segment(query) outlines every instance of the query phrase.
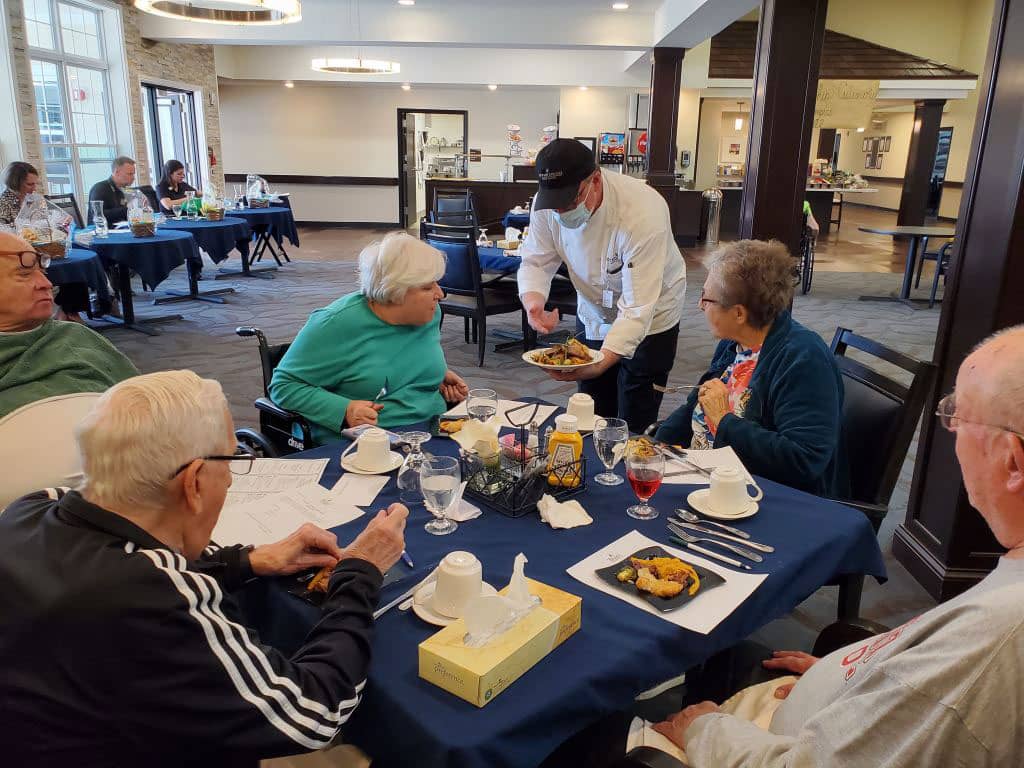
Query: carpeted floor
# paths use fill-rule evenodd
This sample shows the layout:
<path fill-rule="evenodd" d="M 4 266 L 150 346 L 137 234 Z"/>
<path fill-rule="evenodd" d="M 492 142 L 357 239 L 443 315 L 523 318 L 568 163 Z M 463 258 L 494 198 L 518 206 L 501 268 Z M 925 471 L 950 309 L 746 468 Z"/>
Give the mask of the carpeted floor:
<path fill-rule="evenodd" d="M 263 329 L 272 343 L 293 339 L 311 311 L 354 289 L 355 281 L 354 245 L 349 254 L 326 261 L 313 247 L 280 270 L 274 280 L 242 279 L 201 282 L 202 289 L 234 285 L 238 290 L 222 305 L 192 302 L 153 307 L 141 293 L 136 300 L 140 317 L 180 312 L 185 320 L 162 325 L 163 334 L 154 338 L 121 329 L 109 330 L 106 336 L 129 356 L 143 372 L 185 367 L 222 382 L 237 425 L 256 425 L 252 400 L 263 393 L 255 340 L 236 337 L 236 326 L 253 325 Z M 917 357 L 931 359 L 939 311 L 915 310 L 898 303 L 858 302 L 859 294 L 885 294 L 899 287 L 900 275 L 886 274 L 821 272 L 816 274 L 811 294 L 795 297 L 794 316 L 830 341 L 838 324 Z M 442 327 L 442 339 L 449 365 L 463 375 L 472 386 L 491 386 L 503 397 L 536 396 L 564 406 L 573 385 L 552 381 L 540 370 L 522 363 L 518 350 L 495 354 L 489 347 L 484 367 L 476 366 L 476 346 L 464 344 L 462 321 L 452 317 Z M 934 603 L 890 555 L 891 530 L 904 516 L 916 443 L 911 449 L 881 536 L 892 578 L 884 588 L 869 582 L 865 591 L 862 615 L 889 624 L 899 623 Z M 704 268 L 690 265 L 685 307 L 672 382 L 683 384 L 695 382 L 706 367 L 715 344 L 695 303 L 705 276 Z M 773 644 L 789 644 L 810 638 L 835 615 L 835 590 L 825 589 L 808 599 L 788 620 L 765 628 L 762 639 Z M 519 331 L 519 314 L 492 318 L 490 330 Z M 159 288 L 184 288 L 184 276 L 177 273 Z M 667 397 L 662 409 L 663 417 L 680 402 L 678 397 Z M 572 320 L 562 322 L 567 331 Z"/>

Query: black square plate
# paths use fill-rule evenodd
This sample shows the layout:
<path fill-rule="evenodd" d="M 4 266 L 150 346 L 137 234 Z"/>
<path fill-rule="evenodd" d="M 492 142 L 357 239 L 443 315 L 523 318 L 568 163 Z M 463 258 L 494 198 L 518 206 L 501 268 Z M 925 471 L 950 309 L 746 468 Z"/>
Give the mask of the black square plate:
<path fill-rule="evenodd" d="M 624 567 L 630 565 L 631 558 L 650 559 L 657 557 L 677 557 L 658 546 L 652 546 L 636 552 L 616 564 L 594 571 L 602 580 L 631 594 L 639 595 L 659 611 L 668 612 L 680 607 L 707 591 L 725 583 L 724 579 L 716 573 L 680 558 L 694 568 L 700 579 L 700 587 L 696 595 L 690 596 L 686 588 L 673 598 L 662 598 L 639 590 L 631 583 L 618 581 L 616 574 Z"/>
<path fill-rule="evenodd" d="M 457 421 L 464 422 L 469 420 L 470 416 L 455 416 L 447 417 L 442 415 L 433 417 L 430 422 L 428 432 L 434 437 L 452 438 L 452 433 L 443 432 L 440 428 L 440 421 Z"/>
<path fill-rule="evenodd" d="M 320 607 L 326 597 L 326 593 L 319 591 L 310 592 L 306 587 L 308 583 L 320 569 L 305 571 L 293 577 L 286 577 L 285 584 L 286 592 L 315 606 Z M 413 575 L 413 571 L 400 559 L 386 573 L 382 582 L 381 589 L 382 594 L 393 584 L 403 582 Z M 381 600 L 381 604 L 387 601 Z"/>

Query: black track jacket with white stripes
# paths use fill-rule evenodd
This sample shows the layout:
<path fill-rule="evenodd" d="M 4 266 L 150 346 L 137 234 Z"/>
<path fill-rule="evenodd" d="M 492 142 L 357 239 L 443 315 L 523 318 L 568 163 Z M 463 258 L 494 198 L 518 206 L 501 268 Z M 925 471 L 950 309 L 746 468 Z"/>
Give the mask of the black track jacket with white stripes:
<path fill-rule="evenodd" d="M 0 763 L 21 767 L 254 766 L 258 759 L 314 750 L 329 744 L 357 706 L 369 666 L 373 618 L 383 575 L 370 562 L 354 559 L 342 561 L 335 570 L 321 619 L 291 658 L 265 646 L 241 622 L 240 610 L 228 591 L 241 579 L 237 550 L 220 550 L 191 563 L 124 518 L 86 502 L 78 493 L 51 490 L 33 494 L 11 504 L 0 516 Z"/>

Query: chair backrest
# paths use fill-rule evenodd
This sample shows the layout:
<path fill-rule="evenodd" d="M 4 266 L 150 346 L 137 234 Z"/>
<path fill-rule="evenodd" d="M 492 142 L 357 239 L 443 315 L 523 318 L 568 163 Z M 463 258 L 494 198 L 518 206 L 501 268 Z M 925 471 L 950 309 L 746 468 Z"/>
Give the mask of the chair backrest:
<path fill-rule="evenodd" d="M 154 213 L 158 213 L 162 211 L 162 206 L 161 206 L 155 190 L 151 185 L 140 185 L 136 188 L 145 195 Z"/>
<path fill-rule="evenodd" d="M 269 387 L 274 371 L 289 348 L 292 342 L 274 345 L 269 344 L 263 332 L 259 328 L 245 326 L 236 328 L 236 334 L 243 337 L 253 337 L 257 338 L 262 372 L 264 396 L 270 400 Z"/>
<path fill-rule="evenodd" d="M 0 511 L 18 497 L 43 488 L 63 486 L 74 487 L 82 480 L 82 464 L 73 430 L 94 405 L 101 393 L 77 393 L 51 397 L 25 405 L 0 419 L 0 465 L 6 469 L 0 474 Z"/>
<path fill-rule="evenodd" d="M 76 227 L 81 228 L 85 227 L 85 223 L 76 201 L 74 194 L 62 194 L 58 195 L 44 195 L 45 199 L 53 203 L 64 211 L 73 218 Z"/>
<path fill-rule="evenodd" d="M 474 210 L 474 202 L 471 190 L 467 189 L 435 189 L 432 211 L 436 213 L 464 213 Z"/>
<path fill-rule="evenodd" d="M 438 284 L 447 292 L 458 295 L 482 297 L 482 286 L 481 271 L 475 238 L 475 229 L 471 226 L 455 226 L 423 221 L 421 225 L 421 238 L 446 254 L 446 270 Z"/>
<path fill-rule="evenodd" d="M 854 333 L 847 328 L 838 327 L 830 347 L 844 380 L 843 423 L 850 469 L 851 500 L 877 504 L 887 505 L 897 480 L 927 397 L 935 379 L 936 369 L 934 363 L 921 361 Z M 911 384 L 906 386 L 847 356 L 846 351 L 850 347 L 880 359 L 911 374 Z"/>

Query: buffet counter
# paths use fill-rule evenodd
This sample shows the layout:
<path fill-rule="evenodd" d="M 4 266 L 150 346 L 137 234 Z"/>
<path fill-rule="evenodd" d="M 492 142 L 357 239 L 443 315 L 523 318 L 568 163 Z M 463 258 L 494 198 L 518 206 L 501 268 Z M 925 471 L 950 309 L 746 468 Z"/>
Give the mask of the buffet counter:
<path fill-rule="evenodd" d="M 821 236 L 829 233 L 831 225 L 833 196 L 837 193 L 844 195 L 850 194 L 873 193 L 879 191 L 874 188 L 814 187 L 806 187 L 806 199 L 810 204 L 813 216 L 818 221 Z M 738 235 L 743 186 L 719 187 L 723 194 L 720 233 L 731 235 Z"/>

